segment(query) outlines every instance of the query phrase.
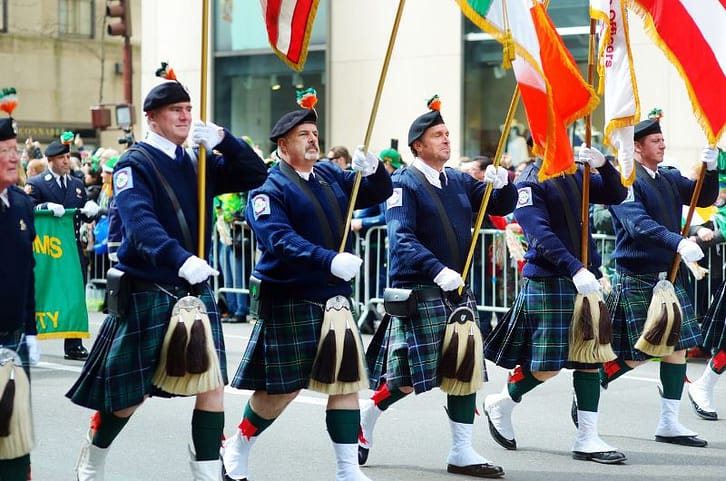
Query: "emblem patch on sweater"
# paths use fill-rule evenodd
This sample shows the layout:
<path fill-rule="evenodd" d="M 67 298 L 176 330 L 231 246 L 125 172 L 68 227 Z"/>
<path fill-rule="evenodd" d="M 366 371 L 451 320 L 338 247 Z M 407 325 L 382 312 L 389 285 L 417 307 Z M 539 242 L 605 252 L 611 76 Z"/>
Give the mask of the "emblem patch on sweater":
<path fill-rule="evenodd" d="M 123 191 L 128 189 L 133 188 L 133 178 L 131 169 L 130 165 L 114 172 L 113 176 L 114 188 L 114 194 L 116 195 Z"/>
<path fill-rule="evenodd" d="M 259 194 L 253 198 L 253 209 L 255 220 L 259 219 L 263 215 L 268 215 L 271 213 L 269 196 L 265 194 Z"/>
<path fill-rule="evenodd" d="M 387 200 L 387 208 L 398 207 L 403 206 L 402 199 L 402 188 L 394 188 L 391 196 Z"/>
<path fill-rule="evenodd" d="M 532 196 L 532 192 L 531 187 L 524 187 L 519 189 L 518 190 L 518 200 L 515 208 L 518 208 L 528 206 L 533 206 Z"/>

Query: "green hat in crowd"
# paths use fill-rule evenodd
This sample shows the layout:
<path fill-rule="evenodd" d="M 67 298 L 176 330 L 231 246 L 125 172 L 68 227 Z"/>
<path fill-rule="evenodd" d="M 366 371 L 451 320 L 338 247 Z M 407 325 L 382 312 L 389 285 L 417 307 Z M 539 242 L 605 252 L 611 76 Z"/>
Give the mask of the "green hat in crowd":
<path fill-rule="evenodd" d="M 113 173 L 114 166 L 115 166 L 119 159 L 118 155 L 113 157 L 109 158 L 103 166 L 102 169 L 105 172 L 109 173 Z"/>
<path fill-rule="evenodd" d="M 381 151 L 379 156 L 381 160 L 385 163 L 385 162 L 389 162 L 394 169 L 398 169 L 402 166 L 400 153 L 396 150 L 392 148 L 388 148 Z"/>

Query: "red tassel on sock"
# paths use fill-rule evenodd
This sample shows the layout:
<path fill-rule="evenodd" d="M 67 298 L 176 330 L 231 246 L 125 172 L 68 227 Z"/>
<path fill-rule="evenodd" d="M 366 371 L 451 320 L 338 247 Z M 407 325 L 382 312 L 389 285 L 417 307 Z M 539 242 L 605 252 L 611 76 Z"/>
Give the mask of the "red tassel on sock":
<path fill-rule="evenodd" d="M 386 383 L 385 382 L 372 394 L 371 399 L 377 407 L 382 401 L 383 401 L 389 398 L 391 394 Z"/>
<path fill-rule="evenodd" d="M 512 372 L 510 374 L 508 380 L 508 384 L 515 384 L 518 382 L 522 381 L 525 377 L 522 369 L 521 366 L 516 366 Z"/>
<path fill-rule="evenodd" d="M 722 349 L 717 352 L 711 360 L 711 364 L 712 368 L 715 372 L 719 374 L 723 373 L 726 366 L 726 351 Z"/>
<path fill-rule="evenodd" d="M 238 426 L 240 433 L 248 440 L 256 434 L 259 429 L 251 423 L 248 418 L 244 418 Z"/>

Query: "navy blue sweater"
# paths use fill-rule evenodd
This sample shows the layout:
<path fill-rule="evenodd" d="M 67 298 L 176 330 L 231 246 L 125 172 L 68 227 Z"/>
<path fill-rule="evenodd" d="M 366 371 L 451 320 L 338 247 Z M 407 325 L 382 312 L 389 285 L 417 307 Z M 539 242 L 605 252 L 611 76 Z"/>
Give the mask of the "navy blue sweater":
<path fill-rule="evenodd" d="M 620 272 L 637 274 L 667 272 L 671 269 L 678 245 L 683 238 L 680 233 L 682 212 L 682 205 L 689 205 L 696 182 L 681 175 L 680 171 L 674 168 L 658 168 L 658 179 L 652 179 L 640 164 L 636 164 L 636 180 L 628 197 L 622 204 L 610 207 L 616 234 L 616 245 L 612 257 L 616 263 L 616 269 Z M 697 204 L 700 208 L 714 204 L 718 194 L 718 175 L 716 170 L 706 172 L 702 189 Z"/>
<path fill-rule="evenodd" d="M 524 231 L 528 244 L 522 275 L 529 278 L 558 277 L 571 277 L 585 265 L 580 258 L 582 190 L 583 174 L 584 170 L 580 167 L 573 175 L 556 177 L 543 182 L 538 182 L 539 163 L 533 163 L 522 172 L 516 183 L 519 195 L 517 207 L 514 212 L 514 217 Z M 619 203 L 626 198 L 627 190 L 621 183 L 620 173 L 608 162 L 599 169 L 599 174 L 591 173 L 589 197 L 590 203 L 611 205 Z M 596 276 L 601 277 L 598 269 L 601 263 L 601 257 L 594 243 L 589 229 L 588 243 L 589 260 L 587 268 Z M 566 210 L 570 212 L 570 218 L 576 227 L 573 231 L 568 225 Z M 560 189 L 565 197 L 560 194 Z"/>
<path fill-rule="evenodd" d="M 443 220 L 429 192 L 410 167 L 396 171 L 393 175 L 394 196 L 389 200 L 386 216 L 391 257 L 390 278 L 392 287 L 401 287 L 419 284 L 433 284 L 434 277 L 445 267 L 455 270 L 464 276 L 463 270 L 472 235 L 473 213 L 478 211 L 487 185 L 458 170 L 446 168 L 448 184 L 443 190 L 432 187 L 440 199 L 447 216 Z M 503 216 L 513 211 L 516 200 L 516 189 L 511 183 L 500 189 L 494 190 L 487 207 L 487 214 Z M 445 231 L 442 227 L 444 222 L 452 226 L 459 253 L 458 258 L 450 247 Z"/>

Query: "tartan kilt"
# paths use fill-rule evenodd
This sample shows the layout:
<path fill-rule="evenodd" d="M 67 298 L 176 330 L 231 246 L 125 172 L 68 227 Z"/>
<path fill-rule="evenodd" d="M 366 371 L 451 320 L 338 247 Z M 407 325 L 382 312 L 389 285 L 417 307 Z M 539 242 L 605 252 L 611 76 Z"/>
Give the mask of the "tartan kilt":
<path fill-rule="evenodd" d="M 468 291 L 466 297 L 459 305 L 452 305 L 442 299 L 417 303 L 417 316 L 406 318 L 391 317 L 386 333 L 379 342 L 369 344 L 367 355 L 370 374 L 371 389 L 377 389 L 384 378 L 390 388 L 412 386 L 417 395 L 439 386 L 441 381 L 438 370 L 444 336 L 449 315 L 459 306 L 469 307 L 474 312 L 476 323 L 480 327 L 475 297 Z M 485 363 L 481 364 L 483 382 L 488 381 Z"/>
<path fill-rule="evenodd" d="M 653 288 L 659 279 L 657 273 L 641 274 L 627 274 L 616 272 L 612 281 L 613 288 L 606 300 L 613 324 L 612 346 L 615 353 L 624 360 L 644 361 L 653 358 L 634 347 L 642 333 L 647 316 L 647 312 L 651 301 Z M 682 325 L 679 339 L 675 347 L 675 351 L 687 349 L 701 344 L 702 338 L 692 303 L 684 289 L 680 276 L 674 283 L 675 292 L 681 306 L 682 314 Z"/>
<path fill-rule="evenodd" d="M 569 347 L 569 328 L 571 321 L 577 292 L 571 280 L 562 276 L 551 278 L 525 278 L 522 287 L 513 305 L 493 330 L 485 341 L 485 355 L 487 359 L 506 369 L 512 369 L 518 365 L 525 366 L 531 371 L 558 371 L 564 368 L 571 369 L 596 369 L 600 364 L 577 363 L 568 361 Z"/>
<path fill-rule="evenodd" d="M 75 404 L 106 412 L 113 412 L 140 404 L 147 395 L 173 397 L 153 386 L 152 379 L 160 359 L 161 350 L 174 305 L 178 299 L 158 289 L 130 293 L 127 317 L 107 316 L 102 325 L 78 379 L 66 394 Z M 227 384 L 226 358 L 222 328 L 212 290 L 207 284 L 201 298 L 206 306 L 215 347 L 220 363 L 223 383 Z M 180 288 L 172 293 L 182 298 L 187 292 Z"/>
<path fill-rule="evenodd" d="M 294 392 L 308 387 L 313 364 L 316 355 L 324 313 L 324 304 L 298 299 L 276 297 L 272 304 L 270 320 L 259 318 L 254 326 L 245 352 L 231 384 L 233 388 L 265 391 L 269 394 L 281 394 Z"/>
<path fill-rule="evenodd" d="M 27 343 L 25 341 L 24 326 L 0 336 L 0 347 L 6 348 L 15 351 L 20 358 L 22 366 L 29 380 L 30 380 L 30 367 L 28 355 Z"/>
<path fill-rule="evenodd" d="M 707 312 L 702 321 L 701 327 L 704 339 L 702 346 L 707 349 L 716 351 L 726 349 L 726 281 L 724 281 L 719 288 Z"/>

